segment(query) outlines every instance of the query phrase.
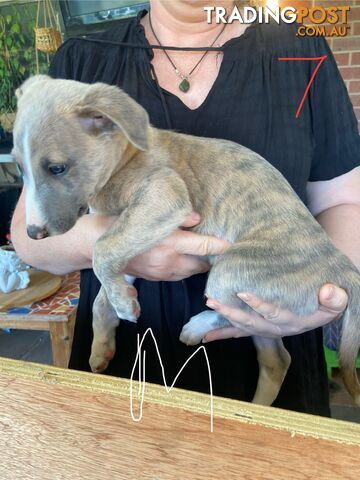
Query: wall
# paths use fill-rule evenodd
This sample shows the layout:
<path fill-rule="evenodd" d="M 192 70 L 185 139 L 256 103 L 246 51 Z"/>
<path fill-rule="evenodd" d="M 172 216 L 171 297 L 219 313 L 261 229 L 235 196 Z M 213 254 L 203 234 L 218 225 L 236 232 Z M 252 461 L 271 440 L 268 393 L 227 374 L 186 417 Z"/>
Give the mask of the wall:
<path fill-rule="evenodd" d="M 345 83 L 348 89 L 360 127 L 360 0 L 287 0 L 280 0 L 281 6 L 290 5 L 296 7 L 302 6 L 307 7 L 322 6 L 320 7 L 339 6 L 350 6 L 351 9 L 348 15 L 348 21 L 349 29 L 346 37 L 328 37 L 327 40 L 334 54 Z"/>

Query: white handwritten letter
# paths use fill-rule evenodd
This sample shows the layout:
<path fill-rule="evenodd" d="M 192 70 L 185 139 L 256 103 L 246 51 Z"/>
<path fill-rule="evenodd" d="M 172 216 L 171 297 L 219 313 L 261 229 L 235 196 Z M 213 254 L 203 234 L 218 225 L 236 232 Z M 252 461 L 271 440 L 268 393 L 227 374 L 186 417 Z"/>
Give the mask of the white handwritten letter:
<path fill-rule="evenodd" d="M 137 353 L 133 367 L 130 380 L 130 413 L 133 420 L 139 422 L 142 417 L 142 408 L 145 394 L 146 372 L 146 351 L 142 351 L 142 346 L 145 339 L 148 334 L 152 337 L 154 343 L 161 368 L 163 380 L 167 393 L 171 391 L 178 378 L 188 363 L 198 352 L 203 351 L 204 353 L 207 365 L 209 379 L 210 401 L 210 429 L 213 433 L 213 393 L 211 372 L 210 365 L 206 350 L 203 345 L 199 346 L 195 352 L 188 358 L 177 374 L 170 387 L 167 384 L 165 375 L 165 371 L 162 360 L 156 340 L 151 328 L 148 328 L 139 343 L 139 334 L 137 340 L 138 344 Z M 133 406 L 133 378 L 137 362 L 139 362 L 138 369 L 139 377 L 138 398 L 140 398 L 140 404 L 138 417 L 134 415 Z"/>

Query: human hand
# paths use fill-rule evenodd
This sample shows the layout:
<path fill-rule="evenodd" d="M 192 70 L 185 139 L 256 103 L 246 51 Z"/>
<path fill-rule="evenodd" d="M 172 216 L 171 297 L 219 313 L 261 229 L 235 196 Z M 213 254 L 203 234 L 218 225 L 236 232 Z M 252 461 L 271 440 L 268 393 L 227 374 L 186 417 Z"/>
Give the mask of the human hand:
<path fill-rule="evenodd" d="M 178 281 L 196 274 L 205 272 L 209 270 L 210 266 L 206 260 L 198 257 L 221 254 L 231 243 L 213 236 L 203 235 L 183 230 L 179 228 L 157 245 L 145 252 L 133 258 L 128 264 L 125 270 L 127 274 L 140 278 L 153 281 Z M 201 219 L 199 215 L 193 212 L 192 214 L 188 215 L 182 227 L 188 228 L 193 227 L 200 223 Z"/>
<path fill-rule="evenodd" d="M 208 299 L 207 305 L 225 317 L 231 322 L 233 326 L 212 330 L 205 336 L 204 341 L 205 342 L 230 338 L 234 338 L 257 335 L 267 337 L 283 337 L 303 333 L 331 322 L 341 316 L 347 306 L 348 296 L 344 290 L 332 284 L 324 284 L 319 291 L 319 309 L 314 314 L 307 316 L 298 316 L 287 310 L 278 308 L 274 305 L 269 304 L 251 294 L 239 294 L 237 295 L 255 311 L 250 313 L 237 308 L 228 307 L 212 299 Z"/>

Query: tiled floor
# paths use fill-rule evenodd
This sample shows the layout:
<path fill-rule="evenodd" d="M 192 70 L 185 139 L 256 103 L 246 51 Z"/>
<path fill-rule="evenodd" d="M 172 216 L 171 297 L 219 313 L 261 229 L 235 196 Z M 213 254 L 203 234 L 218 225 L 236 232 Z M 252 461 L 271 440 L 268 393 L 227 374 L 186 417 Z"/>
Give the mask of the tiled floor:
<path fill-rule="evenodd" d="M 49 333 L 36 331 L 12 330 L 10 334 L 0 329 L 0 356 L 9 358 L 25 360 L 45 364 L 52 364 L 52 357 Z M 331 408 L 333 418 L 360 423 L 360 408 L 355 407 L 354 403 L 342 385 L 337 372 L 335 370 L 334 375 L 334 381 L 331 386 L 330 390 L 331 394 Z"/>

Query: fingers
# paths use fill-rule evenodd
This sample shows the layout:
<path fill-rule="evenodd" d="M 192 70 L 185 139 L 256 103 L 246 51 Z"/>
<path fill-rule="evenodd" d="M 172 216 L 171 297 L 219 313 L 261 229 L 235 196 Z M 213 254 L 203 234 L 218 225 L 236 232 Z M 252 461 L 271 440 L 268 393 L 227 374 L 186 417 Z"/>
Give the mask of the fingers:
<path fill-rule="evenodd" d="M 317 313 L 306 317 L 300 317 L 285 309 L 281 309 L 275 305 L 267 303 L 252 294 L 246 293 L 241 293 L 237 296 L 251 307 L 251 308 L 268 321 L 275 322 L 279 325 L 289 326 L 297 324 L 300 330 L 302 322 L 306 323 L 308 321 L 314 324 L 313 328 L 317 327 L 333 320 L 342 314 L 347 305 L 348 297 L 344 290 L 332 284 L 327 284 L 322 286 L 319 292 L 319 301 L 320 305 L 319 310 L 328 315 L 317 315 Z M 319 322 L 319 324 L 314 323 Z"/>
<path fill-rule="evenodd" d="M 193 256 L 181 255 L 172 255 L 168 256 L 157 248 L 144 253 L 132 259 L 128 264 L 126 268 L 126 273 L 137 277 L 152 281 L 179 281 L 196 274 L 207 272 L 210 267 L 209 263 Z"/>
<path fill-rule="evenodd" d="M 168 280 L 173 281 L 177 281 L 182 280 L 196 274 L 208 272 L 210 268 L 210 264 L 207 262 L 192 256 L 186 256 L 184 255 L 179 258 L 176 265 L 176 270 L 172 274 L 169 270 L 169 275 Z"/>
<path fill-rule="evenodd" d="M 241 323 L 243 327 L 252 328 L 255 333 L 257 328 L 267 331 L 273 335 L 279 334 L 279 325 L 285 325 L 294 320 L 296 316 L 287 310 L 281 309 L 275 305 L 267 303 L 252 294 L 246 293 L 241 293 L 237 295 L 247 304 L 251 307 L 254 313 L 245 312 L 239 308 L 228 307 L 212 299 L 208 300 L 207 305 L 211 308 L 213 308 L 231 321 Z"/>
<path fill-rule="evenodd" d="M 319 297 L 320 307 L 314 314 L 306 316 L 299 316 L 285 309 L 281 309 L 275 305 L 270 304 L 250 293 L 239 293 L 238 296 L 240 298 L 253 309 L 254 313 L 245 312 L 239 308 L 234 308 L 226 306 L 212 299 L 208 300 L 207 305 L 215 310 L 231 322 L 238 332 L 231 329 L 220 329 L 214 333 L 209 332 L 206 336 L 206 340 L 210 341 L 223 338 L 229 338 L 229 336 L 238 337 L 252 335 L 260 335 L 266 337 L 271 337 L 288 336 L 302 333 L 325 325 L 341 316 L 347 305 L 348 297 L 344 290 L 332 284 L 327 284 L 322 286 L 319 292 Z"/>
<path fill-rule="evenodd" d="M 293 317 L 292 313 L 286 310 L 281 310 L 278 306 L 265 302 L 261 299 L 251 294 L 246 292 L 247 293 L 239 293 L 237 296 L 253 309 L 257 313 L 267 320 L 273 321 L 280 322 L 286 319 L 286 323 L 289 321 L 289 317 Z"/>
<path fill-rule="evenodd" d="M 319 308 L 314 314 L 304 317 L 297 317 L 300 318 L 295 331 L 295 324 L 293 327 L 293 333 L 288 333 L 287 335 L 302 333 L 316 328 L 321 327 L 335 320 L 340 316 L 339 312 L 335 313 L 331 311 L 324 311 Z"/>
<path fill-rule="evenodd" d="M 243 326 L 251 327 L 254 321 L 253 317 L 254 315 L 250 313 L 240 309 L 241 308 L 230 307 L 219 302 L 213 299 L 209 298 L 206 303 L 207 306 L 215 310 L 230 321 Z"/>
<path fill-rule="evenodd" d="M 165 239 L 163 243 L 171 245 L 180 253 L 184 254 L 204 256 L 211 255 L 218 255 L 224 252 L 229 247 L 230 243 L 213 236 L 197 234 L 193 232 L 178 230 Z"/>
<path fill-rule="evenodd" d="M 200 223 L 201 219 L 200 215 L 199 214 L 195 212 L 191 212 L 185 219 L 181 226 L 185 228 L 190 228 L 195 226 Z"/>
<path fill-rule="evenodd" d="M 348 298 L 347 293 L 343 289 L 336 286 L 332 284 L 325 284 L 320 288 L 319 295 L 320 310 L 334 314 L 342 314 L 346 307 L 348 302 Z"/>
<path fill-rule="evenodd" d="M 247 312 L 238 308 L 226 306 L 213 299 L 208 299 L 206 305 L 215 310 L 230 321 L 238 331 L 236 337 L 255 335 L 262 335 L 268 337 L 275 337 L 282 336 L 282 330 L 276 321 L 273 323 L 255 312 Z"/>
<path fill-rule="evenodd" d="M 224 327 L 226 328 L 221 328 L 212 330 L 206 334 L 203 340 L 203 343 L 205 343 L 217 340 L 223 340 L 231 338 L 237 338 L 241 336 L 241 331 L 239 328 L 235 327 Z M 248 336 L 250 335 L 246 334 L 242 336 Z"/>

